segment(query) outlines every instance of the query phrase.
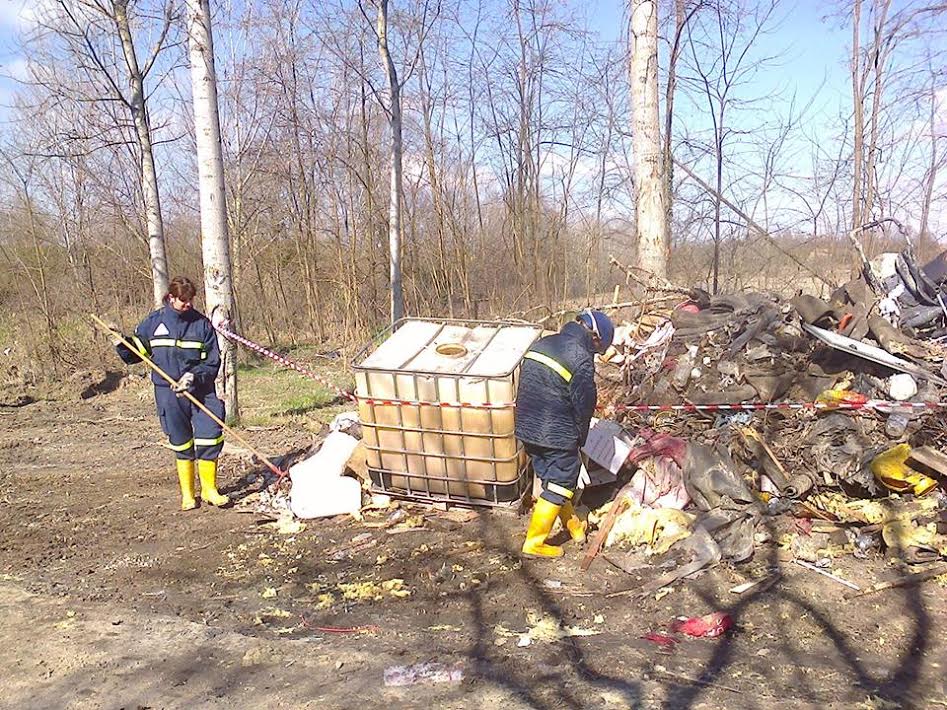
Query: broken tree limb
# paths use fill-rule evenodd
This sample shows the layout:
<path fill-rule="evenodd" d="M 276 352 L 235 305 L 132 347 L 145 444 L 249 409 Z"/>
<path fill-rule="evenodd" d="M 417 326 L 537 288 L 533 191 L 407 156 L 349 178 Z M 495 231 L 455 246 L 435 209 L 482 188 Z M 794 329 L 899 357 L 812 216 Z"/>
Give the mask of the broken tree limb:
<path fill-rule="evenodd" d="M 653 580 L 642 586 L 640 593 L 643 597 L 655 593 L 663 587 L 669 586 L 682 579 L 719 563 L 722 556 L 721 550 L 709 532 L 701 527 L 697 527 L 689 538 L 683 541 L 682 546 L 692 552 L 693 558 L 690 562 L 679 567 L 658 578 Z"/>
<path fill-rule="evenodd" d="M 778 489 L 782 493 L 789 484 L 789 476 L 783 466 L 759 433 L 751 427 L 739 427 L 738 431 L 748 448 L 760 462 L 766 475 Z"/>
<path fill-rule="evenodd" d="M 609 264 L 615 266 L 625 274 L 628 279 L 649 290 L 661 293 L 689 295 L 690 291 L 687 289 L 676 287 L 664 278 L 663 285 L 647 284 L 632 272 L 638 271 L 656 281 L 656 277 L 643 269 L 633 266 L 628 266 L 618 261 L 613 255 L 609 255 Z"/>
<path fill-rule="evenodd" d="M 692 535 L 683 542 L 682 546 L 692 552 L 694 558 L 688 563 L 680 566 L 664 575 L 650 581 L 640 587 L 622 590 L 606 594 L 607 599 L 627 595 L 646 596 L 658 592 L 661 588 L 669 586 L 680 580 L 704 569 L 715 566 L 721 559 L 721 550 L 708 531 L 699 527 L 694 530 Z M 627 569 L 610 558 L 606 557 L 609 562 L 630 574 L 636 571 Z"/>
<path fill-rule="evenodd" d="M 883 294 L 883 289 L 882 285 L 874 274 L 869 261 L 860 242 L 858 241 L 857 236 L 863 232 L 889 222 L 893 223 L 907 242 L 907 232 L 903 224 L 895 218 L 886 217 L 863 224 L 847 233 L 848 237 L 859 256 L 862 262 L 863 272 L 866 282 L 876 294 Z"/>
<path fill-rule="evenodd" d="M 904 576 L 887 582 L 879 583 L 853 594 L 847 595 L 845 599 L 849 600 L 893 588 L 908 586 L 914 584 L 920 583 L 947 573 L 947 564 L 942 564 L 924 571 Z"/>
<path fill-rule="evenodd" d="M 735 594 L 741 594 L 753 590 L 755 594 L 759 594 L 771 588 L 775 583 L 781 579 L 781 573 L 777 571 L 769 576 L 746 582 L 732 587 L 729 592 Z"/>
<path fill-rule="evenodd" d="M 619 515 L 627 508 L 629 501 L 625 493 L 631 489 L 631 483 L 629 482 L 620 490 L 615 499 L 601 526 L 592 540 L 590 545 L 581 563 L 581 568 L 584 572 L 588 569 L 592 562 L 604 547 L 607 538 Z"/>
<path fill-rule="evenodd" d="M 684 682 L 711 688 L 717 688 L 738 694 L 742 694 L 745 692 L 734 687 L 721 684 L 719 682 L 690 677 L 682 674 L 675 673 L 665 670 L 652 669 L 657 674 L 662 675 L 677 681 Z"/>
<path fill-rule="evenodd" d="M 716 197 L 725 205 L 742 219 L 750 227 L 782 253 L 804 270 L 832 289 L 836 288 L 836 284 L 829 281 L 796 257 L 786 249 L 760 225 L 731 201 L 717 191 L 709 184 L 694 173 L 691 169 L 675 158 L 673 162 L 703 189 Z"/>

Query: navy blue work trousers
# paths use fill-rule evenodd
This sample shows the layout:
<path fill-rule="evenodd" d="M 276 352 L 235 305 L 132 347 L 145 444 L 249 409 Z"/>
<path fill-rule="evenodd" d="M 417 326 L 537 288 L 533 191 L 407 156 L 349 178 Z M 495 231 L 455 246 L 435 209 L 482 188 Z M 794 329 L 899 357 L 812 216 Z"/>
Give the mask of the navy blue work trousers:
<path fill-rule="evenodd" d="M 578 450 L 571 450 L 555 449 L 524 443 L 525 450 L 531 459 L 534 471 L 541 481 L 543 489 L 540 497 L 556 505 L 562 505 L 567 501 L 571 500 L 576 489 L 581 466 Z"/>
<path fill-rule="evenodd" d="M 187 398 L 177 396 L 168 386 L 155 386 L 155 397 L 157 410 L 162 429 L 167 436 L 171 447 L 178 459 L 191 460 L 217 460 L 223 446 L 222 428 Z M 212 391 L 193 395 L 222 421 L 225 417 L 225 404 L 217 397 L 216 392 Z"/>

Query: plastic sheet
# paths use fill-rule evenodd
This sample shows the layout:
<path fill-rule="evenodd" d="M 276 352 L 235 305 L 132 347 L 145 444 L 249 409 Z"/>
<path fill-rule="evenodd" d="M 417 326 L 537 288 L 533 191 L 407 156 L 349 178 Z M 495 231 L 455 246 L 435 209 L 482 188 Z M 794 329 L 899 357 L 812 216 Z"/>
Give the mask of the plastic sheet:
<path fill-rule="evenodd" d="M 906 462 L 911 453 L 910 445 L 903 443 L 881 453 L 871 462 L 870 467 L 873 474 L 881 483 L 891 490 L 898 492 L 912 492 L 919 497 L 931 490 L 938 484 L 935 480 L 908 467 Z"/>

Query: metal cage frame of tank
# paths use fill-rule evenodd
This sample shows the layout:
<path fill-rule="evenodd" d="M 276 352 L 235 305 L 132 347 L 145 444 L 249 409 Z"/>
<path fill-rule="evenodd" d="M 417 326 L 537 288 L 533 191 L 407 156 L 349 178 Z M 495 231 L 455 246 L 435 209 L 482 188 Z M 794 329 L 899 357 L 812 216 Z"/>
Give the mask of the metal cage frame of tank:
<path fill-rule="evenodd" d="M 523 444 L 514 438 L 515 452 L 512 457 L 496 457 L 496 439 L 513 437 L 513 432 L 498 433 L 493 430 L 493 417 L 490 418 L 490 432 L 484 434 L 459 431 L 435 430 L 404 426 L 403 410 L 398 406 L 399 426 L 380 425 L 375 422 L 360 422 L 363 428 L 400 431 L 403 442 L 406 433 L 427 434 L 451 435 L 459 437 L 462 443 L 464 437 L 489 438 L 494 456 L 488 457 L 418 451 L 398 450 L 365 444 L 367 450 L 377 453 L 380 462 L 382 453 L 404 456 L 405 471 L 394 471 L 378 467 L 367 467 L 374 491 L 405 499 L 434 502 L 438 501 L 495 507 L 516 504 L 531 487 L 532 473 L 529 458 L 525 457 Z M 497 330 L 488 343 L 497 335 L 503 326 L 536 327 L 539 334 L 541 328 L 533 323 L 509 320 L 445 319 L 416 317 L 401 319 L 383 331 L 361 349 L 353 358 L 353 362 L 364 362 L 370 350 L 407 321 L 421 321 L 434 323 L 441 326 L 418 351 L 423 350 L 436 340 L 446 326 L 455 325 L 467 327 L 496 326 Z M 408 455 L 423 457 L 426 466 L 428 458 L 471 460 L 490 463 L 493 473 L 493 480 L 424 473 L 408 472 Z M 408 372 L 403 370 L 353 365 L 353 371 L 366 373 L 365 382 L 367 393 L 357 393 L 358 400 L 374 398 L 368 373 L 412 378 L 414 391 L 419 392 L 417 377 L 435 377 L 441 380 L 452 380 L 457 401 L 460 402 L 460 380 L 470 376 L 465 374 L 477 361 L 479 355 L 471 360 L 460 373 L 447 373 L 421 370 Z M 498 464 L 515 461 L 522 456 L 524 460 L 513 481 L 498 481 Z M 515 393 L 517 363 L 509 371 L 490 376 L 490 379 L 512 377 L 512 386 Z M 486 497 L 475 497 L 466 492 L 470 486 L 481 486 L 490 494 Z M 392 477 L 406 480 L 406 489 L 391 485 Z M 433 482 L 441 483 L 447 492 L 441 493 L 430 490 Z M 421 422 L 421 404 L 413 405 L 418 411 L 418 421 Z M 463 492 L 451 492 L 451 483 Z M 390 400 L 391 396 L 377 396 L 382 400 Z M 375 403 L 370 403 L 374 415 Z"/>

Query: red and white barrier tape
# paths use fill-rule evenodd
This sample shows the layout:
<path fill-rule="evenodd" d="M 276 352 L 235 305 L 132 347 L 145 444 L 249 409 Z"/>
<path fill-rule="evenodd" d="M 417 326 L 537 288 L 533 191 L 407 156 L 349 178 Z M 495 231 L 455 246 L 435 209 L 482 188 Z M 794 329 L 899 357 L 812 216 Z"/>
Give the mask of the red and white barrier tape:
<path fill-rule="evenodd" d="M 620 405 L 610 408 L 615 412 L 629 411 L 636 412 L 732 412 L 774 410 L 835 410 L 850 411 L 866 409 L 887 412 L 896 411 L 901 412 L 910 411 L 914 412 L 931 409 L 947 408 L 947 402 L 905 402 L 881 400 L 868 400 L 860 403 L 846 402 L 831 403 L 815 402 L 785 402 L 767 403 L 759 402 L 716 404 L 636 405 Z M 478 409 L 508 409 L 515 406 L 515 402 L 492 403 L 450 402 L 374 398 L 366 397 L 342 390 L 323 377 L 303 366 L 219 325 L 215 328 L 224 336 L 252 350 L 313 379 L 343 398 L 353 402 L 381 406 L 399 406 Z"/>
<path fill-rule="evenodd" d="M 301 365 L 290 360 L 252 341 L 229 330 L 220 324 L 214 327 L 225 337 L 243 345 L 256 352 L 267 357 L 288 368 L 292 369 L 313 379 L 343 398 L 357 403 L 355 395 L 339 388 L 323 377 Z"/>
<path fill-rule="evenodd" d="M 606 406 L 598 406 L 598 410 L 646 412 L 730 412 L 772 410 L 848 410 L 874 409 L 887 412 L 894 411 L 914 411 L 947 407 L 947 402 L 923 402 L 919 403 L 878 400 L 870 400 L 863 403 L 782 402 L 774 403 L 753 402 L 729 404 L 628 405 Z M 382 406 L 419 406 L 443 408 L 505 409 L 513 408 L 516 402 L 498 403 L 442 402 L 370 398 L 356 395 L 357 400 L 364 403 Z"/>
<path fill-rule="evenodd" d="M 856 410 L 869 409 L 884 411 L 912 411 L 947 407 L 947 402 L 906 402 L 879 400 L 869 400 L 862 403 L 841 402 L 837 403 L 809 402 L 800 403 L 792 402 L 763 403 L 759 402 L 728 404 L 708 404 L 704 405 L 694 404 L 666 405 L 618 405 L 614 411 L 665 412 L 663 411 L 695 412 L 782 410 Z"/>

